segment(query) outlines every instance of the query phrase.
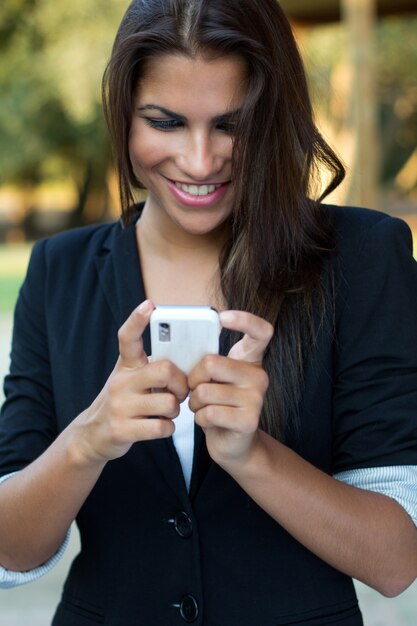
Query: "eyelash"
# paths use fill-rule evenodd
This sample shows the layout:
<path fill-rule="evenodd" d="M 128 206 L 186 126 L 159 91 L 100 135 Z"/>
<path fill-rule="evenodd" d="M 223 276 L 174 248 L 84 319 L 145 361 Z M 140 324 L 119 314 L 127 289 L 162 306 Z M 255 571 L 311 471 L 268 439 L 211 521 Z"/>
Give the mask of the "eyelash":
<path fill-rule="evenodd" d="M 148 125 L 152 128 L 165 131 L 169 131 L 174 130 L 182 126 L 182 122 L 180 122 L 174 119 L 162 120 L 157 120 L 150 118 L 145 118 Z"/>
<path fill-rule="evenodd" d="M 225 122 L 223 123 L 218 125 L 218 129 L 228 134 L 232 135 L 236 133 L 236 127 L 237 127 L 236 123 L 234 123 L 230 122 L 230 123 Z"/>
<path fill-rule="evenodd" d="M 181 127 L 185 124 L 178 120 L 172 119 L 162 120 L 158 120 L 151 118 L 145 117 L 146 123 L 152 128 L 163 131 L 167 132 L 175 130 Z M 228 134 L 234 134 L 236 130 L 236 125 L 232 123 L 228 123 L 224 122 L 224 123 L 218 125 L 217 128 L 222 131 Z"/>

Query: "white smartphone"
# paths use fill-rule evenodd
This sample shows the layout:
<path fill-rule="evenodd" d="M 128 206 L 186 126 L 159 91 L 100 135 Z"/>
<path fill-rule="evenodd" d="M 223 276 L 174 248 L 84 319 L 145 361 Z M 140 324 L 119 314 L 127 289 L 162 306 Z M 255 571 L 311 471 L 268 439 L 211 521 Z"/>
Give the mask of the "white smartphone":
<path fill-rule="evenodd" d="M 218 311 L 208 306 L 157 306 L 151 314 L 150 323 L 152 362 L 166 358 L 172 362 L 187 375 L 205 354 L 219 354 L 219 339 L 221 327 Z"/>

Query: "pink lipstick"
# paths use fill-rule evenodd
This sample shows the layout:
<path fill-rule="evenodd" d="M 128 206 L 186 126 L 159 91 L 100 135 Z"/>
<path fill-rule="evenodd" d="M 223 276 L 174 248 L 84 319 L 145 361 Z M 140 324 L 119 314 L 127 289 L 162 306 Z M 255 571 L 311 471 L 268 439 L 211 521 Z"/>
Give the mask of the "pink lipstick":
<path fill-rule="evenodd" d="M 203 195 L 198 195 L 195 193 L 190 193 L 177 185 L 181 183 L 176 183 L 168 179 L 166 179 L 169 188 L 176 199 L 186 206 L 195 207 L 206 207 L 216 203 L 223 197 L 229 188 L 230 182 L 220 184 L 196 185 L 180 184 L 183 186 L 191 187 L 199 189 L 205 187 Z M 216 187 L 213 191 L 206 193 L 209 188 L 214 186 Z"/>

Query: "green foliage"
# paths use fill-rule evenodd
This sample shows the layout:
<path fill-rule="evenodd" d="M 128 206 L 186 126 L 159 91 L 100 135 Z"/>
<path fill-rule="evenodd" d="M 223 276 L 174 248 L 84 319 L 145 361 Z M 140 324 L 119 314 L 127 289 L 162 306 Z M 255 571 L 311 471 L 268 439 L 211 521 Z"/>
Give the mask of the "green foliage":
<path fill-rule="evenodd" d="M 42 180 L 52 172 L 57 176 L 72 176 L 77 186 L 81 188 L 87 172 L 94 172 L 93 181 L 96 187 L 103 186 L 110 155 L 106 129 L 104 125 L 101 104 L 101 77 L 110 52 L 117 26 L 127 5 L 126 0 L 112 0 L 108 2 L 96 0 L 24 0 L 1 0 L 0 12 L 0 183 L 15 182 L 33 183 Z"/>
<path fill-rule="evenodd" d="M 380 122 L 384 141 L 383 146 L 383 173 L 384 179 L 388 180 L 393 177 L 407 160 L 417 145 L 417 18 L 400 20 L 389 20 L 379 31 L 378 43 L 380 52 L 378 69 L 379 81 Z"/>
<path fill-rule="evenodd" d="M 11 44 L 12 39 L 18 31 L 24 21 L 22 18 L 23 16 L 28 17 L 33 9 L 35 5 L 36 0 L 4 0 L 0 6 L 0 51 L 6 50 Z"/>
<path fill-rule="evenodd" d="M 110 151 L 101 108 L 101 79 L 121 17 L 127 6 L 127 0 L 0 0 L 0 184 L 13 182 L 28 184 L 51 178 L 72 178 L 81 193 L 87 182 L 94 190 L 106 187 L 105 177 L 110 161 Z M 378 29 L 378 84 L 382 134 L 384 138 L 384 178 L 392 178 L 405 161 L 417 142 L 417 18 L 384 19 Z M 331 115 L 331 76 L 344 54 L 344 36 L 342 27 L 332 26 L 312 29 L 303 41 L 305 57 L 316 106 Z"/>
<path fill-rule="evenodd" d="M 381 20 L 377 28 L 377 83 L 380 118 L 380 134 L 382 138 L 382 165 L 384 181 L 392 180 L 417 146 L 417 16 L 398 18 L 388 18 Z M 315 108 L 332 117 L 332 103 L 339 98 L 338 94 L 332 92 L 332 78 L 339 64 L 343 63 L 346 53 L 346 42 L 344 30 L 339 24 L 310 30 L 303 47 Z"/>

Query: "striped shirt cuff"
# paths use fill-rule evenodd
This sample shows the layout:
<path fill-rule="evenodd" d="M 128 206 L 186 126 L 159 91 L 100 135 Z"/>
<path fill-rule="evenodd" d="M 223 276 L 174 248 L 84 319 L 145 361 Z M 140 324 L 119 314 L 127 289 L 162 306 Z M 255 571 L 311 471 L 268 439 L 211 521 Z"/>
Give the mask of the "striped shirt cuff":
<path fill-rule="evenodd" d="M 22 572 L 15 572 L 4 568 L 0 566 L 0 589 L 6 589 L 15 587 L 32 582 L 43 576 L 53 569 L 62 557 L 68 545 L 70 537 L 70 530 L 69 528 L 63 543 L 57 553 L 46 562 L 40 566 L 28 571 Z M 13 472 L 13 473 L 0 477 L 0 484 L 12 476 L 18 472 Z"/>
<path fill-rule="evenodd" d="M 341 472 L 334 475 L 335 478 L 352 486 L 371 491 L 383 494 L 395 500 L 405 509 L 417 527 L 417 466 L 411 465 L 393 466 L 354 469 Z"/>

